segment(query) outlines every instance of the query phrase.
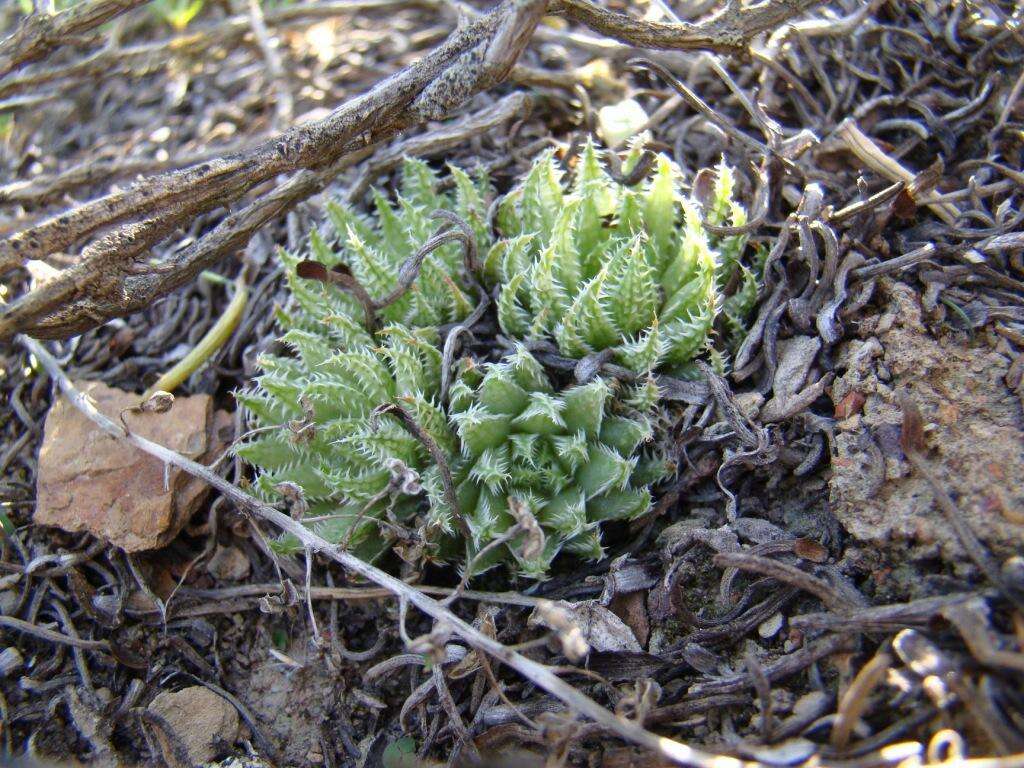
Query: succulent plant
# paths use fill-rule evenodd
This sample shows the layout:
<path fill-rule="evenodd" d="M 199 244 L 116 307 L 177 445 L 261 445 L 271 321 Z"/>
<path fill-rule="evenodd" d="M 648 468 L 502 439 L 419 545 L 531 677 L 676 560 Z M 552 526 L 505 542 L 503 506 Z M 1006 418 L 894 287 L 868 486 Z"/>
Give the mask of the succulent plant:
<path fill-rule="evenodd" d="M 442 195 L 428 165 L 407 160 L 395 204 L 375 191 L 373 217 L 329 204 L 332 233 L 311 232 L 308 254 L 322 272 L 344 273 L 348 291 L 324 279 L 306 279 L 302 255 L 282 253 L 292 300 L 277 312 L 286 354 L 265 354 L 253 388 L 237 394 L 253 428 L 236 453 L 258 469 L 254 488 L 266 498 L 287 503 L 323 536 L 370 558 L 392 548 L 415 566 L 431 559 L 460 562 L 473 574 L 504 561 L 531 578 L 543 578 L 560 550 L 591 559 L 602 557 L 601 523 L 634 519 L 650 509 L 651 487 L 669 471 L 658 447 L 658 389 L 650 375 L 629 384 L 597 378 L 583 384 L 560 386 L 520 341 L 552 337 L 565 355 L 577 357 L 605 349 L 640 374 L 658 367 L 680 370 L 706 346 L 717 316 L 734 319 L 739 333 L 745 308 L 756 295 L 757 283 L 742 262 L 743 237 L 707 238 L 697 203 L 681 196 L 678 170 L 659 155 L 653 179 L 636 189 L 616 182 L 602 169 L 597 149 L 585 146 L 571 192 L 564 192 L 552 156 L 542 157 L 498 209 L 498 228 L 507 236 L 494 242 L 487 221 L 488 184 L 452 168 L 453 193 Z M 466 318 L 476 301 L 460 244 L 447 243 L 427 254 L 407 291 L 390 303 L 379 301 L 395 291 L 411 260 L 437 228 L 430 215 L 437 209 L 453 212 L 471 227 L 478 251 L 487 254 L 483 270 L 496 289 L 500 326 L 516 343 L 499 362 L 458 361 L 452 384 L 444 391 L 438 326 Z M 712 224 L 742 224 L 745 214 L 732 198 L 732 173 L 721 165 L 702 216 Z M 353 296 L 353 280 L 375 308 Z M 276 546 L 288 552 L 299 544 L 284 538 Z M 640 155 L 635 149 L 624 165 L 627 171 Z"/>
<path fill-rule="evenodd" d="M 325 207 L 332 230 L 326 237 L 314 228 L 310 234 L 310 256 L 328 268 L 345 267 L 373 299 L 381 299 L 396 289 L 403 266 L 439 227 L 432 215 L 437 210 L 452 212 L 465 221 L 473 232 L 480 252 L 485 252 L 492 242 L 486 223 L 486 202 L 489 192 L 486 175 L 474 180 L 455 166 L 450 169 L 454 190 L 452 194 L 438 193 L 438 177 L 425 162 L 409 158 L 403 162 L 400 190 L 393 204 L 378 189 L 373 192 L 374 217 L 362 216 L 348 207 L 331 202 Z M 413 285 L 396 301 L 380 311 L 380 320 L 386 323 L 399 323 L 414 327 L 434 327 L 465 318 L 477 302 L 468 289 L 463 272 L 463 252 L 458 243 L 448 243 L 431 251 L 424 259 Z M 363 311 L 358 301 L 347 292 L 297 276 L 298 254 L 284 254 L 291 291 L 305 316 L 316 319 L 341 314 L 356 317 Z"/>
<path fill-rule="evenodd" d="M 437 248 L 424 259 L 417 280 L 399 300 L 379 311 L 384 328 L 372 333 L 365 325 L 362 306 L 352 295 L 329 283 L 298 277 L 301 255 L 281 251 L 293 303 L 277 312 L 283 342 L 295 355 L 262 355 L 254 388 L 235 395 L 251 416 L 253 435 L 237 448 L 237 454 L 259 469 L 255 487 L 268 499 L 281 499 L 300 491 L 305 511 L 319 532 L 331 541 L 343 541 L 368 556 L 385 548 L 376 520 L 389 513 L 404 524 L 417 512 L 420 500 L 401 492 L 419 488 L 404 482 L 429 465 L 427 450 L 390 415 L 374 416 L 375 407 L 399 401 L 445 451 L 456 452 L 457 444 L 438 401 L 441 377 L 437 325 L 464 318 L 473 309 L 461 276 L 463 254 L 455 243 Z M 313 229 L 308 254 L 329 269 L 343 264 L 375 299 L 395 289 L 401 267 L 438 227 L 429 217 L 436 209 L 454 212 L 472 227 L 481 247 L 488 244 L 485 222 L 486 178 L 474 182 L 463 172 L 453 167 L 454 195 L 438 194 L 434 173 L 420 160 L 404 162 L 400 195 L 393 205 L 375 191 L 376 221 L 332 203 L 327 206 L 334 233 L 326 237 Z M 285 550 L 295 543 L 285 539 L 278 545 Z"/>
<path fill-rule="evenodd" d="M 506 334 L 519 339 L 552 338 L 564 356 L 578 358 L 609 349 L 617 362 L 639 373 L 658 368 L 679 374 L 686 373 L 690 362 L 705 349 L 717 318 L 724 313 L 728 327 L 740 326 L 756 295 L 756 276 L 741 262 L 745 236 L 708 237 L 701 220 L 716 225 L 742 226 L 747 214 L 733 198 L 734 175 L 728 165 L 718 166 L 710 200 L 704 206 L 681 192 L 681 172 L 665 155 L 657 155 L 651 180 L 632 188 L 615 180 L 603 169 L 599 151 L 589 141 L 583 148 L 571 189 L 565 190 L 553 154 L 541 155 L 524 179 L 501 203 L 496 220 L 503 236 L 492 246 L 483 263 L 487 281 L 502 286 L 498 309 L 499 323 Z M 635 146 L 624 167 L 627 171 L 640 157 Z M 727 298 L 724 292 L 738 282 L 738 288 Z"/>
<path fill-rule="evenodd" d="M 344 542 L 370 558 L 386 547 L 377 520 L 388 515 L 404 526 L 419 510 L 417 472 L 430 466 L 430 457 L 424 446 L 391 415 L 374 413 L 377 407 L 398 401 L 445 452 L 455 453 L 458 444 L 436 399 L 440 384 L 440 355 L 436 330 L 389 326 L 374 336 L 340 315 L 320 334 L 295 327 L 287 331 L 281 340 L 297 353 L 297 358 L 266 355 L 259 360 L 263 371 L 250 391 L 237 393 L 236 397 L 252 416 L 253 435 L 236 449 L 238 455 L 259 469 L 255 487 L 265 498 L 301 497 L 302 515 L 315 521 L 315 529 L 331 542 Z M 286 550 L 293 541 L 283 540 L 279 545 Z"/>
<path fill-rule="evenodd" d="M 514 558 L 524 576 L 543 578 L 553 559 L 563 549 L 585 558 L 598 559 L 603 555 L 599 525 L 606 520 L 631 520 L 648 511 L 651 501 L 649 485 L 665 477 L 666 464 L 651 447 L 652 429 L 648 416 L 651 400 L 647 384 L 621 392 L 602 379 L 558 390 L 535 358 L 520 345 L 502 361 L 479 367 L 467 361 L 450 394 L 449 414 L 462 450 L 453 463 L 459 509 L 471 536 L 468 557 L 490 550 L 474 562 L 475 573 L 502 559 Z M 444 528 L 452 530 L 454 526 L 435 477 L 425 476 L 435 511 Z M 541 534 L 529 548 L 522 517 L 537 521 Z"/>

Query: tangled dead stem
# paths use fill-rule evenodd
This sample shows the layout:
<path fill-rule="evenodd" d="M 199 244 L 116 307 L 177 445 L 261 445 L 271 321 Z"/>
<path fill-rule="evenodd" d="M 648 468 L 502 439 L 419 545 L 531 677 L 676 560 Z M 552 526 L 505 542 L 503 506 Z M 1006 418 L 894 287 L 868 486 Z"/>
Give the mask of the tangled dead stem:
<path fill-rule="evenodd" d="M 228 392 L 249 381 L 255 357 L 274 337 L 271 308 L 285 299 L 274 246 L 297 250 L 319 212 L 322 187 L 359 205 L 371 183 L 386 182 L 402 152 L 488 168 L 499 190 L 507 190 L 539 150 L 553 145 L 569 164 L 601 106 L 631 95 L 645 107 L 654 143 L 691 173 L 725 158 L 741 171 L 757 239 L 771 248 L 755 321 L 729 375 L 685 396 L 675 434 L 681 473 L 659 492 L 654 514 L 607 537 L 611 556 L 587 569 L 566 560 L 551 580 L 535 585 L 492 573 L 450 606 L 483 633 L 553 667 L 570 684 L 627 720 L 711 752 L 780 766 L 816 762 L 857 766 L 984 757 L 1019 765 L 1024 747 L 1022 375 L 1024 342 L 1022 15 L 1012 2 L 827 4 L 755 43 L 751 55 L 727 61 L 702 52 L 657 51 L 646 69 L 625 64 L 637 50 L 560 21 L 538 27 L 506 83 L 474 95 L 455 125 L 431 122 L 394 144 L 273 171 L 254 188 L 250 243 L 230 237 L 247 224 L 211 203 L 153 233 L 157 259 L 170 264 L 229 222 L 208 263 L 250 285 L 246 312 L 227 345 L 182 387 L 231 405 Z M 195 759 L 169 704 L 149 706 L 158 693 L 205 685 L 241 715 L 219 719 L 211 749 L 285 765 L 395 765 L 410 744 L 423 759 L 620 766 L 649 759 L 606 729 L 580 718 L 533 684 L 321 557 L 274 559 L 254 518 L 218 498 L 205 506 L 179 538 L 160 551 L 132 556 L 90 538 L 33 526 L 36 459 L 52 385 L 19 344 L 0 346 L 0 509 L 9 520 L 0 558 L 0 752 L 106 763 L 158 760 L 175 766 Z M 77 29 L 73 47 L 26 47 L 35 64 L 23 69 L 0 47 L 0 96 L 15 117 L 1 148 L 0 231 L 9 240 L 84 200 L 114 192 L 136 174 L 179 168 L 256 145 L 299 118 L 314 119 L 435 47 L 455 25 L 456 3 L 382 1 L 268 6 L 264 13 L 216 4 L 175 42 L 143 12 L 119 17 L 105 42 Z M 140 392 L 192 347 L 224 311 L 229 298 L 219 285 L 203 279 L 54 348 L 69 375 Z M 426 571 L 417 582 L 442 597 L 459 584 L 451 571 Z M 8 307 L 26 294 L 28 277 L 8 275 Z M 572 0 L 557 9 L 586 24 L 592 8 Z M 481 350 L 496 342 L 483 317 L 472 342 Z M 240 464 L 216 465 L 227 482 L 244 482 Z M 44 258 L 59 269 L 73 260 L 54 251 Z M 275 187 L 276 173 L 307 168 Z M 549 354 L 553 370 L 573 365 Z M 635 43 L 660 47 L 654 34 Z"/>

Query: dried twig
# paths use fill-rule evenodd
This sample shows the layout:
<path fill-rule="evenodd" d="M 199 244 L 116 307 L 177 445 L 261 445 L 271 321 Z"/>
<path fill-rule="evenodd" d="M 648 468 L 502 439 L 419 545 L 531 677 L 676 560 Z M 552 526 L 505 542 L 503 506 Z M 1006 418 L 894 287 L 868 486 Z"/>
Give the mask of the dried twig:
<path fill-rule="evenodd" d="M 861 668 L 850 685 L 841 697 L 831 735 L 832 746 L 842 749 L 847 745 L 854 726 L 866 709 L 872 692 L 884 679 L 892 665 L 892 656 L 885 652 L 879 652 L 875 657 Z"/>
<path fill-rule="evenodd" d="M 120 15 L 146 3 L 149 0 L 86 0 L 56 14 L 46 15 L 36 13 L 28 17 L 15 32 L 0 42 L 0 77 L 27 63 L 43 59 L 53 51 L 83 33 L 87 32 Z"/>
<path fill-rule="evenodd" d="M 858 606 L 851 600 L 823 580 L 811 575 L 792 565 L 765 557 L 748 554 L 744 552 L 719 552 L 714 557 L 714 564 L 719 567 L 734 567 L 744 571 L 766 575 L 793 586 L 816 596 L 827 606 L 841 612 Z"/>
<path fill-rule="evenodd" d="M 10 616 L 0 615 L 0 626 L 15 631 L 35 636 L 48 642 L 66 645 L 76 648 L 88 650 L 108 650 L 108 643 L 103 640 L 88 640 L 63 634 Z"/>
<path fill-rule="evenodd" d="M 666 82 L 684 99 L 696 110 L 705 116 L 709 121 L 738 142 L 764 155 L 769 155 L 769 149 L 761 142 L 747 135 L 735 127 L 731 122 L 720 115 L 691 89 L 660 64 L 641 58 L 631 60 L 628 64 L 635 69 L 647 69 L 653 71 Z"/>
<path fill-rule="evenodd" d="M 978 598 L 980 593 L 969 592 L 936 597 L 923 598 L 909 602 L 853 609 L 844 614 L 824 613 L 811 613 L 790 617 L 790 626 L 802 630 L 817 630 L 875 632 L 896 631 L 903 628 L 917 626 L 927 626 L 948 608 Z"/>
<path fill-rule="evenodd" d="M 835 635 L 827 636 L 806 644 L 797 650 L 765 664 L 762 671 L 770 682 L 781 679 L 805 669 L 817 661 L 836 653 L 850 650 L 853 646 L 854 639 L 851 635 Z M 753 678 L 746 672 L 741 672 L 704 682 L 698 682 L 688 689 L 687 700 L 708 696 L 735 693 L 750 688 Z"/>
<path fill-rule="evenodd" d="M 352 573 L 388 589 L 404 604 L 410 604 L 437 621 L 447 622 L 453 632 L 479 651 L 488 653 L 561 701 L 575 711 L 622 738 L 653 751 L 679 764 L 708 768 L 752 768 L 760 763 L 710 754 L 648 731 L 636 723 L 620 718 L 558 677 L 550 668 L 518 653 L 464 621 L 418 589 L 334 546 L 296 520 L 256 499 L 202 465 L 134 433 L 125 434 L 118 424 L 99 412 L 86 395 L 75 387 L 57 362 L 41 343 L 24 336 L 18 336 L 17 341 L 35 356 L 72 405 L 110 436 L 125 440 L 146 453 L 193 476 L 201 479 L 248 513 L 273 525 L 283 532 L 292 534 L 309 550 L 334 560 Z"/>
<path fill-rule="evenodd" d="M 881 275 L 899 271 L 933 257 L 939 253 L 938 248 L 932 243 L 928 243 L 900 256 L 878 263 L 858 267 L 850 272 L 850 276 L 855 279 L 862 280 L 869 279 Z"/>
<path fill-rule="evenodd" d="M 398 403 L 388 403 L 377 408 L 374 413 L 381 415 L 388 414 L 394 416 L 404 428 L 418 440 L 428 452 L 438 468 L 441 477 L 445 499 L 460 530 L 466 537 L 471 536 L 467 521 L 460 511 L 455 487 L 447 458 L 434 439 L 415 420 L 409 412 Z"/>
<path fill-rule="evenodd" d="M 699 23 L 663 23 L 647 21 L 621 13 L 607 10 L 584 0 L 556 0 L 551 7 L 552 12 L 560 12 L 598 32 L 626 43 L 645 48 L 683 50 L 699 49 L 729 53 L 744 53 L 751 39 L 759 33 L 773 29 L 794 16 L 817 4 L 821 0 L 768 0 L 757 5 L 745 7 L 735 0 L 726 3 L 724 8 L 713 16 Z"/>
<path fill-rule="evenodd" d="M 979 663 L 1024 673 L 1024 654 L 1001 648 L 996 634 L 991 625 L 988 606 L 982 598 L 976 597 L 970 600 L 946 606 L 941 614 L 956 627 L 968 648 Z"/>
<path fill-rule="evenodd" d="M 247 5 L 252 31 L 263 56 L 270 78 L 274 84 L 277 93 L 276 112 L 276 117 L 280 125 L 285 125 L 292 120 L 294 113 L 294 101 L 280 54 L 277 49 L 268 29 L 262 5 L 260 0 L 247 0 Z"/>
<path fill-rule="evenodd" d="M 836 130 L 836 135 L 852 153 L 871 170 L 894 182 L 902 182 L 910 186 L 914 181 L 915 175 L 883 151 L 871 138 L 866 135 L 852 119 L 847 119 Z M 934 193 L 920 194 L 920 203 L 925 204 L 943 221 L 948 224 L 954 224 L 960 214 L 959 208 L 948 202 L 936 202 Z"/>
<path fill-rule="evenodd" d="M 271 583 L 257 583 L 211 589 L 197 589 L 183 588 L 180 595 L 191 598 L 220 600 L 260 598 L 280 592 L 280 585 Z M 327 600 L 348 602 L 385 599 L 393 597 L 393 593 L 383 588 L 369 587 L 347 587 L 313 586 L 309 588 L 309 596 L 314 600 Z M 544 602 L 543 598 L 533 597 L 514 592 L 487 592 L 472 590 L 463 590 L 459 596 L 463 599 L 496 604 L 535 608 Z M 449 596 L 455 592 L 454 588 L 425 585 L 416 585 L 419 590 L 427 594 L 443 597 Z M 301 595 L 303 591 L 297 587 Z"/>
<path fill-rule="evenodd" d="M 75 266 L 60 275 L 77 270 L 86 282 L 87 290 L 78 297 L 74 285 L 69 286 L 72 299 L 66 304 L 51 299 L 45 290 L 33 292 L 17 302 L 0 310 L 0 338 L 18 329 L 22 313 L 16 308 L 30 302 L 54 314 L 35 324 L 31 331 L 40 337 L 59 337 L 82 332 L 115 317 L 143 309 L 161 296 L 185 284 L 222 258 L 240 249 L 261 227 L 298 203 L 326 187 L 340 171 L 361 157 L 357 154 L 343 157 L 329 168 L 319 171 L 301 171 L 282 185 L 260 197 L 237 212 L 226 217 L 214 228 L 190 246 L 177 252 L 157 270 L 146 270 L 136 274 L 112 266 L 111 272 L 92 274 Z M 456 123 L 400 145 L 408 154 L 422 154 L 442 150 L 462 140 L 487 131 L 511 118 L 526 113 L 530 97 L 516 93 Z"/>
<path fill-rule="evenodd" d="M 321 188 L 329 180 L 317 177 L 356 150 L 371 145 L 414 123 L 446 116 L 476 92 L 492 86 L 507 76 L 545 7 L 542 0 L 505 0 L 494 11 L 455 31 L 442 46 L 321 120 L 293 128 L 278 138 L 251 150 L 152 177 L 49 219 L 0 242 L 0 274 L 31 259 L 61 250 L 81 239 L 129 220 L 84 249 L 79 262 L 39 289 L 0 310 L 0 339 L 26 329 L 43 336 L 65 336 L 96 324 L 81 317 L 77 323 L 51 320 L 47 331 L 39 320 L 82 299 L 72 314 L 111 316 L 135 303 L 133 279 L 144 275 L 152 279 L 173 275 L 168 290 L 193 278 L 192 264 L 162 264 L 155 268 L 142 266 L 149 249 L 185 221 L 205 211 L 233 202 L 257 185 L 282 173 L 303 169 L 314 173 L 293 177 L 287 196 L 279 188 L 270 193 L 278 213 Z M 253 231 L 271 217 L 263 216 L 257 227 L 217 228 L 234 248 L 244 244 Z"/>

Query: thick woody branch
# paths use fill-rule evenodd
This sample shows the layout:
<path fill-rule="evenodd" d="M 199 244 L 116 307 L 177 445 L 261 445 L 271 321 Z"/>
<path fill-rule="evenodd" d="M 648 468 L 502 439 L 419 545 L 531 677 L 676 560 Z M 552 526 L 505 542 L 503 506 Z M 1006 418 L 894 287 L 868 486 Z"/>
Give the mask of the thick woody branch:
<path fill-rule="evenodd" d="M 45 58 L 53 51 L 80 35 L 91 30 L 116 17 L 148 2 L 148 0 L 87 0 L 53 15 L 36 13 L 28 17 L 15 32 L 0 42 L 0 77 L 25 64 Z"/>
<path fill-rule="evenodd" d="M 237 151 L 243 144 L 238 141 L 237 146 L 220 148 L 193 155 L 173 156 L 163 159 L 110 156 L 85 162 L 56 173 L 39 175 L 28 179 L 13 181 L 0 186 L 0 205 L 11 204 L 29 204 L 38 205 L 49 202 L 70 191 L 84 187 L 110 182 L 116 179 L 146 173 L 154 173 L 177 167 L 184 167 L 217 157 L 228 151 Z"/>
<path fill-rule="evenodd" d="M 191 217 L 236 200 L 252 187 L 282 173 L 326 167 L 348 152 L 373 144 L 425 119 L 439 119 L 454 110 L 472 95 L 499 82 L 510 71 L 544 9 L 543 0 L 506 0 L 491 12 L 454 32 L 447 41 L 415 64 L 386 79 L 365 94 L 342 105 L 324 119 L 297 127 L 250 151 L 227 156 L 149 178 L 47 220 L 0 243 L 0 274 L 30 259 L 42 258 L 121 221 L 168 211 Z"/>
<path fill-rule="evenodd" d="M 283 184 L 228 216 L 209 232 L 156 269 L 134 271 L 111 263 L 109 269 L 91 276 L 79 270 L 81 279 L 91 279 L 90 289 L 64 304 L 51 294 L 41 306 L 34 304 L 51 283 L 35 291 L 8 308 L 9 315 L 0 315 L 0 337 L 14 333 L 20 326 L 19 314 L 10 311 L 19 306 L 26 307 L 29 316 L 38 310 L 46 314 L 39 321 L 28 326 L 28 331 L 39 338 L 64 338 L 82 332 L 117 317 L 141 310 L 159 298 L 195 279 L 198 274 L 223 258 L 241 249 L 260 228 L 326 187 L 339 173 L 367 156 L 367 150 L 345 156 L 333 165 L 320 171 L 301 171 Z M 531 101 L 524 93 L 513 93 L 485 109 L 426 134 L 409 139 L 387 150 L 386 158 L 399 158 L 404 155 L 427 156 L 445 152 L 474 136 L 482 134 L 512 119 L 525 117 Z M 74 277 L 77 266 L 64 271 Z M 74 278 L 68 284 L 74 286 Z"/>
<path fill-rule="evenodd" d="M 760 33 L 773 29 L 812 6 L 819 4 L 822 0 L 766 0 L 757 5 L 744 7 L 739 0 L 729 0 L 721 11 L 704 21 L 696 23 L 666 23 L 646 21 L 630 15 L 608 10 L 584 0 L 555 0 L 550 7 L 551 12 L 560 12 L 592 29 L 622 42 L 645 48 L 677 50 L 697 49 L 736 54 L 744 54 L 752 38 Z"/>
<path fill-rule="evenodd" d="M 76 299 L 88 297 L 100 308 L 136 303 L 125 281 L 133 273 L 166 271 L 174 266 L 145 267 L 141 261 L 151 248 L 183 222 L 203 212 L 229 204 L 260 183 L 283 173 L 304 169 L 316 172 L 328 169 L 345 156 L 372 145 L 413 124 L 445 116 L 477 92 L 497 83 L 509 73 L 544 9 L 543 0 L 507 0 L 490 13 L 456 31 L 442 46 L 357 99 L 344 104 L 323 120 L 295 128 L 254 149 L 152 177 L 40 223 L 0 243 L 0 274 L 32 258 L 43 258 L 101 230 L 128 219 L 127 223 L 86 248 L 79 263 L 59 275 L 40 289 L 0 309 L 0 339 L 33 327 L 35 321 Z M 288 192 L 317 188 L 316 174 L 293 180 Z M 89 328 L 97 324 L 97 317 L 82 316 L 76 322 Z M 282 196 L 276 189 L 270 207 L 276 207 Z M 230 244 L 245 244 L 232 234 Z M 112 286 L 111 277 L 125 279 Z M 252 213 L 250 206 L 240 216 Z"/>

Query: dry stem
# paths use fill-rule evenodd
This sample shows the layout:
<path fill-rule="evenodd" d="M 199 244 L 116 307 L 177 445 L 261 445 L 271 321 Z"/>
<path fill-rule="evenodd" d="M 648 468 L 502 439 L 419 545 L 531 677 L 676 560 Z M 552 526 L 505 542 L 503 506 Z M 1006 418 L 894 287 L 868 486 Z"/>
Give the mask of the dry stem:
<path fill-rule="evenodd" d="M 607 10 L 584 0 L 557 0 L 552 5 L 552 12 L 560 12 L 600 33 L 635 46 L 647 48 L 681 50 L 697 49 L 737 54 L 745 53 L 752 38 L 762 32 L 773 29 L 794 16 L 817 4 L 821 0 L 767 0 L 757 5 L 745 7 L 737 0 L 729 0 L 721 11 L 704 21 L 697 23 L 680 22 L 676 23 L 651 22 L 621 13 Z"/>
<path fill-rule="evenodd" d="M 909 185 L 914 181 L 915 175 L 883 151 L 871 138 L 864 134 L 853 120 L 847 119 L 836 130 L 836 134 L 849 150 L 871 170 L 894 182 L 902 182 Z M 929 193 L 921 196 L 920 202 L 927 205 L 941 220 L 950 225 L 955 223 L 960 214 L 959 209 L 951 203 L 935 201 L 936 195 Z"/>
<path fill-rule="evenodd" d="M 35 13 L 19 26 L 15 32 L 0 42 L 0 77 L 27 63 L 45 58 L 49 53 L 85 32 L 89 31 L 114 18 L 143 4 L 149 0 L 86 0 L 56 14 L 45 14 Z"/>

